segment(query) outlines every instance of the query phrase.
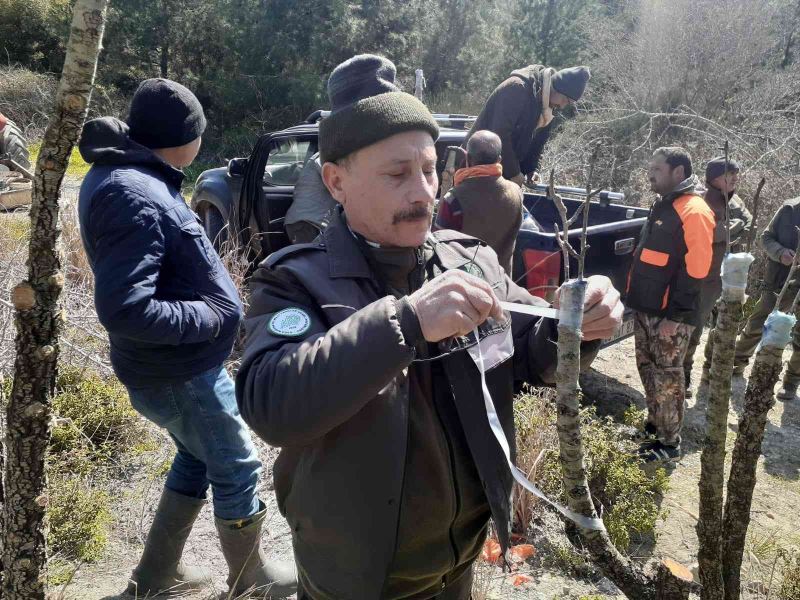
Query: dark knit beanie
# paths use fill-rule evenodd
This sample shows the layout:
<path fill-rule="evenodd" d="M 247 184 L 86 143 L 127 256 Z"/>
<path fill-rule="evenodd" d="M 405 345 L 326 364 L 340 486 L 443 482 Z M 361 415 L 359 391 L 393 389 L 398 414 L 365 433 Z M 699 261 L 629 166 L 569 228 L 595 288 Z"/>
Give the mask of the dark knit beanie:
<path fill-rule="evenodd" d="M 394 64 L 386 58 L 373 55 L 357 55 L 336 67 L 329 77 L 327 89 L 331 106 L 331 114 L 321 121 L 319 128 L 319 148 L 321 162 L 334 162 L 360 149 L 399 133 L 415 130 L 427 131 L 435 141 L 439 134 L 438 125 L 426 106 L 414 96 L 400 91 L 394 82 L 396 71 Z"/>
<path fill-rule="evenodd" d="M 130 128 L 130 137 L 137 142 L 152 149 L 180 147 L 202 136 L 207 124 L 201 104 L 191 91 L 179 83 L 166 79 L 157 78 L 143 81 L 135 93 L 131 102 L 127 123 Z"/>
<path fill-rule="evenodd" d="M 551 80 L 551 84 L 554 89 L 572 100 L 576 101 L 580 99 L 584 92 L 591 75 L 589 68 L 585 66 L 578 66 L 560 70 L 553 75 Z"/>
<path fill-rule="evenodd" d="M 726 171 L 726 163 L 724 155 L 712 159 L 707 163 L 705 173 L 706 181 L 709 183 L 718 177 L 724 175 Z M 727 164 L 727 171 L 733 173 L 737 173 L 740 171 L 740 167 L 738 163 L 732 159 L 728 159 Z"/>

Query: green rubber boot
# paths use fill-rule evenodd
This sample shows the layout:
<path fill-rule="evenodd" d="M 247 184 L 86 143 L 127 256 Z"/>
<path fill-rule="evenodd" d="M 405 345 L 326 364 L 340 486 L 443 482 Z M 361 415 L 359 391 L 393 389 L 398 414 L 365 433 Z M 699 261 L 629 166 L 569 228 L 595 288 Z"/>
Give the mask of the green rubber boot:
<path fill-rule="evenodd" d="M 139 598 L 149 596 L 177 594 L 207 588 L 212 582 L 210 573 L 204 569 L 184 565 L 180 559 L 192 526 L 204 504 L 204 500 L 189 497 L 164 488 L 150 529 L 142 556 L 132 575 L 126 593 Z"/>
<path fill-rule="evenodd" d="M 297 589 L 297 571 L 293 562 L 267 560 L 260 546 L 263 524 L 266 517 L 266 509 L 261 502 L 261 510 L 250 518 L 239 520 L 229 520 L 215 519 L 224 557 L 229 568 L 228 584 L 230 589 L 229 596 L 238 597 L 244 594 L 257 594 L 259 598 L 283 599 L 293 595 Z"/>

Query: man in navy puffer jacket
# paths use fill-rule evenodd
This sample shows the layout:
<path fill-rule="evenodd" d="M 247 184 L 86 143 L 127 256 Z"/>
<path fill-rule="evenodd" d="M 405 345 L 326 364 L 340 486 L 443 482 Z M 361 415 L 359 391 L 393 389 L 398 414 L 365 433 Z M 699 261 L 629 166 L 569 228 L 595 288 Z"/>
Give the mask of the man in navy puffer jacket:
<path fill-rule="evenodd" d="M 235 595 L 256 588 L 269 591 L 269 597 L 283 598 L 295 592 L 294 567 L 265 560 L 259 544 L 266 511 L 255 493 L 261 466 L 249 433 L 239 413 L 232 383 L 223 365 L 232 348 L 243 312 L 238 292 L 198 220 L 180 195 L 183 171 L 197 156 L 206 122 L 201 105 L 189 89 L 167 79 L 144 80 L 133 98 L 127 123 L 108 117 L 87 122 L 78 148 L 91 167 L 81 187 L 79 205 L 81 235 L 95 278 L 95 303 L 99 319 L 109 334 L 113 369 L 128 390 L 133 408 L 168 432 L 178 447 L 140 560 L 127 590 L 140 596 L 202 588 L 210 583 L 207 572 L 181 564 L 182 549 L 211 485 L 217 527 L 230 574 L 229 583 Z"/>

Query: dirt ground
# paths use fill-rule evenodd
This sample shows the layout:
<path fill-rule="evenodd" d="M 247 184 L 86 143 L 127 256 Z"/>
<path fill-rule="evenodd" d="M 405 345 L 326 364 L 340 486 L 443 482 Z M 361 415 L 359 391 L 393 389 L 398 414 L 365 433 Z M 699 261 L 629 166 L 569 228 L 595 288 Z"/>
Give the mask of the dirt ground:
<path fill-rule="evenodd" d="M 744 566 L 744 579 L 752 583 L 753 593 L 749 598 L 765 598 L 780 550 L 793 550 L 798 542 L 795 519 L 800 510 L 800 457 L 796 450 L 800 436 L 800 403 L 777 404 L 770 416 L 755 496 L 751 538 Z M 131 482 L 120 488 L 112 546 L 102 563 L 82 566 L 62 597 L 89 600 L 116 598 L 124 586 L 141 550 L 141 541 L 152 517 L 162 482 L 161 477 L 152 477 L 152 456 L 148 463 L 136 467 Z M 631 552 L 636 557 L 671 557 L 687 565 L 695 564 L 697 546 L 695 528 L 698 509 L 698 482 L 704 417 L 703 408 L 693 399 L 688 401 L 684 433 L 684 458 L 670 471 L 670 490 L 663 499 L 664 519 L 658 524 L 656 540 L 646 540 Z M 533 577 L 532 583 L 517 587 L 497 568 L 486 565 L 480 567 L 481 593 L 486 599 L 529 599 L 544 600 L 590 596 L 605 598 L 622 597 L 609 581 L 601 578 L 593 583 L 538 566 L 538 562 L 522 570 Z M 597 404 L 600 414 L 609 414 L 620 420 L 623 412 L 631 404 L 644 407 L 642 390 L 633 359 L 633 339 L 629 338 L 613 347 L 603 350 L 582 382 L 588 400 Z M 185 556 L 187 561 L 210 568 L 216 577 L 214 588 L 185 598 L 210 598 L 225 590 L 225 567 L 214 529 L 210 503 L 202 513 L 189 539 Z M 264 464 L 261 495 L 268 504 L 271 516 L 263 546 L 270 556 L 291 560 L 291 545 L 288 527 L 277 511 L 271 487 L 271 465 L 278 451 L 258 442 Z M 744 389 L 735 389 L 728 431 L 735 432 L 737 420 L 736 409 L 742 402 Z M 695 367 L 694 381 L 699 381 L 702 344 Z M 170 458 L 167 438 L 158 462 Z"/>

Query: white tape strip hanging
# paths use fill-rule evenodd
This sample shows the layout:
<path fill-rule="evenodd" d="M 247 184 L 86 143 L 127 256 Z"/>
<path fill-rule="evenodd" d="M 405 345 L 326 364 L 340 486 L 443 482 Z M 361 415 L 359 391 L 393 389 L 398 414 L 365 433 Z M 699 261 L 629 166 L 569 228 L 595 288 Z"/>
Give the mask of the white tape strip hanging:
<path fill-rule="evenodd" d="M 486 367 L 481 343 L 477 343 L 470 350 L 477 349 L 470 353 L 476 361 L 481 377 L 481 384 L 488 420 L 493 433 L 501 447 L 505 456 L 512 475 L 519 484 L 535 496 L 549 504 L 567 518 L 571 520 L 584 529 L 603 531 L 606 529 L 601 518 L 592 518 L 579 514 L 560 504 L 548 498 L 539 488 L 529 481 L 522 471 L 515 466 L 511 458 L 510 447 L 494 406 L 486 381 Z M 474 333 L 476 340 L 480 340 L 479 333 L 475 328 Z M 510 327 L 507 333 L 510 334 Z M 496 362 L 493 358 L 492 363 Z"/>

